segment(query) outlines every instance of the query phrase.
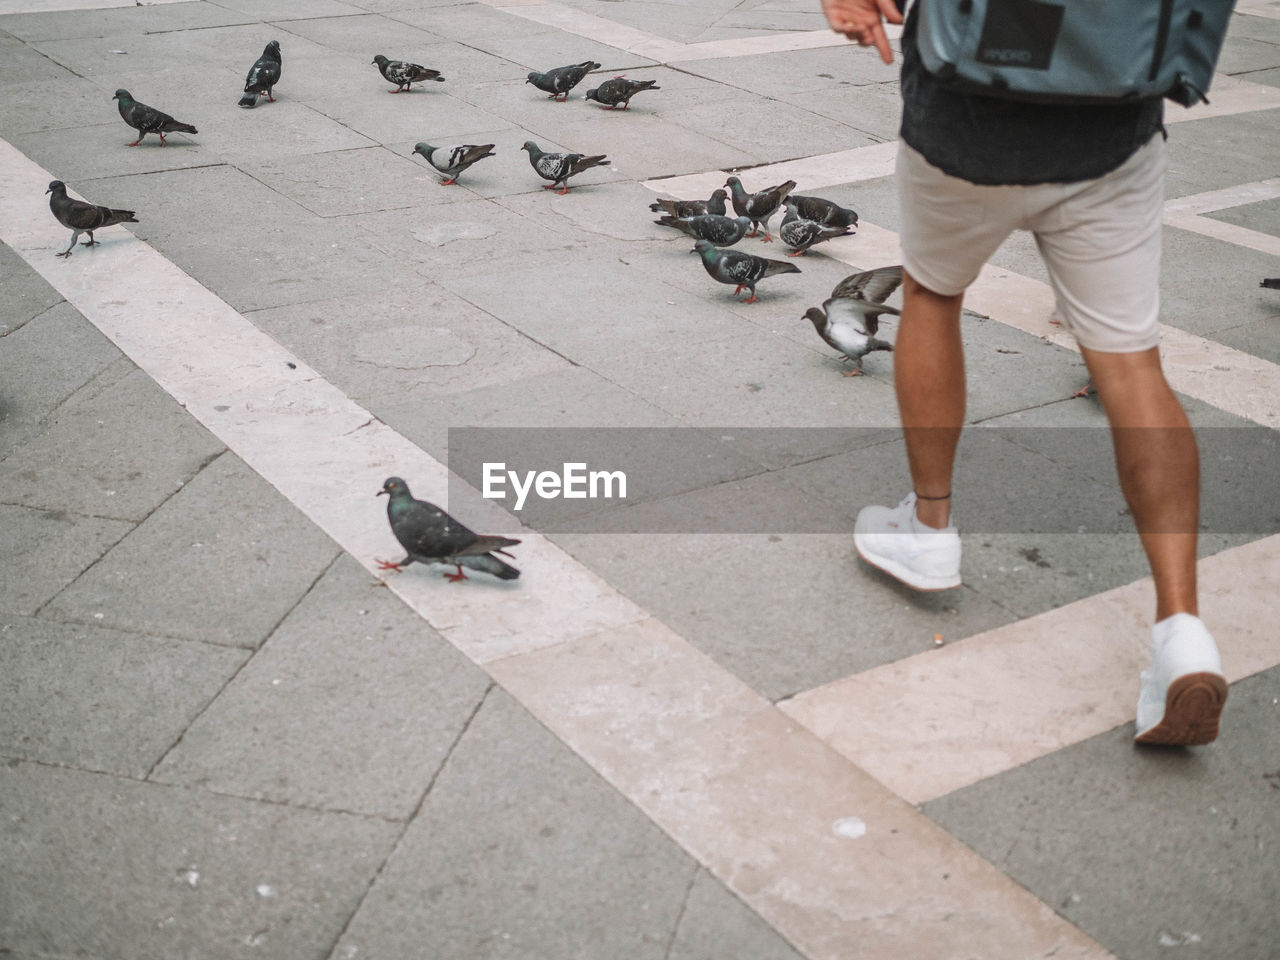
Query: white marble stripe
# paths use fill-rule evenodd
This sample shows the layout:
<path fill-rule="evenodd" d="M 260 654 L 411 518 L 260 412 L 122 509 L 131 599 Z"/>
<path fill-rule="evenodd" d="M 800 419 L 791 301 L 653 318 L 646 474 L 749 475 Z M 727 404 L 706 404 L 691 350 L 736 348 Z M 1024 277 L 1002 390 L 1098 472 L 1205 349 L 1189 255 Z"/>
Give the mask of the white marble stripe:
<path fill-rule="evenodd" d="M 1235 10 L 1237 14 L 1265 17 L 1275 19 L 1280 19 L 1280 0 L 1238 0 Z"/>
<path fill-rule="evenodd" d="M 474 661 L 486 668 L 588 761 L 814 960 L 874 960 L 905 946 L 917 958 L 946 958 L 957 937 L 973 942 L 985 960 L 1018 960 L 1030 956 L 1107 960 L 1108 953 L 987 862 L 786 718 L 777 709 L 541 537 L 526 532 L 517 553 L 525 575 L 517 584 L 498 585 L 486 580 L 456 587 L 418 570 L 386 577 L 387 586 Z M 0 140 L 0 238 L 216 436 L 369 570 L 376 555 L 397 555 L 376 491 L 387 474 L 403 474 L 422 496 L 445 501 L 445 467 L 373 417 L 154 249 L 121 230 L 103 232 L 100 247 L 64 261 L 54 256 L 67 234 L 53 224 L 42 195 L 50 174 Z M 852 815 L 868 825 L 865 842 L 837 837 L 832 822 Z M 455 500 L 448 505 L 471 520 L 494 511 L 473 499 Z"/>
<path fill-rule="evenodd" d="M 132 7 L 138 5 L 136 0 L 0 0 L 0 15 L 14 14 L 41 13 Z M 191 0 L 147 0 L 146 6 L 184 2 Z"/>
<path fill-rule="evenodd" d="M 1211 218 L 1197 215 L 1182 215 L 1164 218 L 1166 225 L 1193 232 L 1238 246 L 1252 249 L 1275 256 L 1280 257 L 1280 237 L 1275 236 Z"/>
<path fill-rule="evenodd" d="M 1280 177 L 1238 185 L 1167 200 L 1165 204 L 1166 221 L 1171 217 L 1186 215 L 1202 214 L 1232 207 L 1270 200 L 1280 196 Z"/>
<path fill-rule="evenodd" d="M 1280 88 L 1257 83 L 1223 74 L 1215 74 L 1212 86 L 1208 94 L 1209 104 L 1202 103 L 1190 108 L 1185 108 L 1167 101 L 1165 105 L 1165 124 L 1172 124 L 1259 111 L 1280 108 Z"/>

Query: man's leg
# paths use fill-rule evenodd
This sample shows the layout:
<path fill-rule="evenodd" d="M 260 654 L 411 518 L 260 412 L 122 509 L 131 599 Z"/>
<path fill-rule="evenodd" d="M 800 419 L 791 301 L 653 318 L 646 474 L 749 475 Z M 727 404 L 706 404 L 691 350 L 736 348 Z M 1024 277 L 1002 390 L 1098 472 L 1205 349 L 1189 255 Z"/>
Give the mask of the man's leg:
<path fill-rule="evenodd" d="M 963 293 L 945 297 L 922 286 L 904 271 L 904 303 L 894 346 L 894 381 L 914 488 L 917 495 L 916 514 L 918 520 L 929 527 L 944 528 L 949 522 L 952 469 L 965 413 L 966 389 L 960 318 Z"/>
<path fill-rule="evenodd" d="M 1180 403 L 1163 376 L 1157 347 L 1136 353 L 1108 353 L 1082 348 L 1084 359 L 1111 426 L 1119 479 L 1149 562 L 1155 585 L 1157 622 L 1177 613 L 1198 614 L 1196 590 L 1196 552 L 1199 499 L 1199 465 L 1196 441 Z"/>

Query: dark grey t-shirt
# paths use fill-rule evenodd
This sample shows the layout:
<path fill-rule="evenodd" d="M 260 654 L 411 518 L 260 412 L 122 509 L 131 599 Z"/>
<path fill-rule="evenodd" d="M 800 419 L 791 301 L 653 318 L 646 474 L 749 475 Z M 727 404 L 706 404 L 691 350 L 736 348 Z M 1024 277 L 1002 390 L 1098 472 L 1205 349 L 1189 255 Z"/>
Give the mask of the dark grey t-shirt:
<path fill-rule="evenodd" d="M 907 16 L 902 39 L 903 63 L 901 71 L 903 114 L 900 130 L 901 139 L 946 173 L 981 185 L 1022 185 L 1053 182 L 1074 182 L 1096 178 L 1116 169 L 1163 127 L 1163 101 L 1158 98 L 1116 105 L 1069 106 L 1032 104 L 958 92 L 945 87 L 923 68 L 915 41 L 919 3 L 915 3 Z"/>

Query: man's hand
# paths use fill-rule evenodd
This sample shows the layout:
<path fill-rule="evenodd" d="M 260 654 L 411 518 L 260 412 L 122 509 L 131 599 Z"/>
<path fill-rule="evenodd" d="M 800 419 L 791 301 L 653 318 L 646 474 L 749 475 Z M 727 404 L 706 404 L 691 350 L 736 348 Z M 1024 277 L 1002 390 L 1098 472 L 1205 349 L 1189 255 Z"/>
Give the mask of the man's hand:
<path fill-rule="evenodd" d="M 902 17 L 893 0 L 822 0 L 823 11 L 833 31 L 841 34 L 863 46 L 875 46 L 884 62 L 890 65 L 893 61 L 893 55 L 883 25 L 884 21 L 896 24 L 902 23 Z"/>

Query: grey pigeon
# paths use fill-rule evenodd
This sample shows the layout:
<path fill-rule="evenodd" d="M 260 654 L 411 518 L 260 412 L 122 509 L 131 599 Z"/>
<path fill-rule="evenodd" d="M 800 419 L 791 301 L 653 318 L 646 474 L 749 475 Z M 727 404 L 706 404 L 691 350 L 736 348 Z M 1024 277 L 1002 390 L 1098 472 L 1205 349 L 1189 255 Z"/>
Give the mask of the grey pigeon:
<path fill-rule="evenodd" d="M 370 62 L 377 65 L 383 77 L 389 82 L 397 84 L 397 89 L 388 92 L 393 93 L 410 91 L 412 82 L 436 81 L 444 82 L 444 78 L 439 71 L 410 62 L 389 60 L 386 56 L 379 54 Z"/>
<path fill-rule="evenodd" d="M 548 93 L 551 99 L 561 102 L 566 102 L 569 91 L 579 84 L 590 71 L 601 68 L 601 63 L 591 61 L 554 68 L 543 73 L 531 72 L 527 75 L 526 82 Z"/>
<path fill-rule="evenodd" d="M 1260 283 L 1260 287 L 1274 289 L 1280 289 L 1280 278 L 1265 278 Z"/>
<path fill-rule="evenodd" d="M 807 249 L 816 243 L 854 233 L 851 227 L 827 226 L 817 221 L 804 218 L 800 215 L 792 198 L 788 197 L 785 203 L 787 213 L 779 228 L 779 235 L 783 242 L 792 247 L 795 251 L 786 255 L 793 257 L 803 255 Z"/>
<path fill-rule="evenodd" d="M 89 246 L 97 244 L 93 236 L 95 230 L 117 224 L 137 221 L 134 211 L 116 209 L 95 205 L 68 197 L 65 184 L 61 181 L 55 180 L 50 183 L 46 193 L 50 194 L 50 209 L 59 223 L 73 231 L 69 247 L 57 256 L 67 258 L 71 256 L 78 237 L 83 232 L 87 232 L 90 238 L 84 245 Z"/>
<path fill-rule="evenodd" d="M 463 566 L 489 573 L 503 580 L 513 580 L 519 577 L 520 571 L 496 557 L 495 553 L 511 556 L 503 548 L 519 545 L 520 540 L 497 536 L 482 536 L 476 534 L 430 502 L 414 499 L 404 479 L 389 477 L 376 495 L 388 494 L 387 516 L 393 533 L 408 555 L 398 562 L 378 561 L 380 569 L 399 571 L 414 562 L 452 564 L 457 572 L 445 575 L 451 583 L 468 579 L 462 571 Z"/>
<path fill-rule="evenodd" d="M 272 93 L 273 87 L 281 79 L 282 65 L 279 41 L 273 40 L 266 45 L 262 54 L 249 70 L 246 78 L 243 95 L 237 105 L 246 108 L 253 108 L 261 95 L 265 94 L 270 102 L 275 102 Z"/>
<path fill-rule="evenodd" d="M 493 156 L 494 144 L 476 145 L 468 144 L 436 147 L 424 142 L 418 142 L 413 152 L 420 155 L 436 170 L 446 175 L 446 179 L 440 181 L 441 185 L 455 184 L 459 175 L 479 160 Z"/>
<path fill-rule="evenodd" d="M 800 217 L 829 226 L 856 226 L 858 222 L 858 214 L 851 209 L 842 207 L 832 201 L 820 197 L 791 194 L 788 199 L 796 203 Z"/>
<path fill-rule="evenodd" d="M 654 212 L 664 212 L 672 216 L 683 218 L 709 214 L 724 216 L 727 211 L 726 205 L 727 193 L 722 189 L 716 189 L 708 200 L 686 200 L 662 199 L 650 204 L 650 210 Z"/>
<path fill-rule="evenodd" d="M 583 99 L 598 102 L 603 108 L 616 109 L 620 103 L 623 110 L 629 110 L 629 100 L 638 93 L 647 90 L 660 90 L 656 80 L 632 80 L 619 76 L 602 82 L 597 88 L 589 89 Z"/>
<path fill-rule="evenodd" d="M 743 238 L 750 226 L 750 220 L 745 217 L 732 218 L 710 214 L 686 218 L 679 218 L 667 215 L 653 222 L 657 224 L 672 227 L 685 233 L 696 240 L 706 240 L 718 247 L 732 246 Z"/>
<path fill-rule="evenodd" d="M 588 156 L 576 153 L 549 153 L 542 150 L 533 141 L 526 141 L 521 148 L 528 152 L 531 165 L 540 177 L 553 182 L 543 185 L 543 189 L 554 189 L 558 184 L 563 188 L 558 191 L 562 195 L 568 191 L 567 179 L 595 166 L 609 165 L 610 161 L 604 155 Z"/>
<path fill-rule="evenodd" d="M 761 279 L 780 274 L 801 272 L 795 264 L 761 257 L 734 250 L 719 250 L 708 240 L 698 240 L 692 252 L 700 253 L 704 268 L 713 279 L 726 284 L 736 284 L 735 296 L 746 287 L 751 295 L 741 303 L 759 302 L 754 287 Z"/>
<path fill-rule="evenodd" d="M 771 241 L 766 221 L 778 210 L 789 193 L 795 188 L 796 182 L 792 179 L 785 183 L 767 188 L 754 194 L 747 193 L 738 177 L 730 176 L 724 185 L 730 188 L 733 208 L 740 215 L 748 216 L 753 221 L 753 232 L 747 235 L 754 238 L 759 228 L 764 230 L 766 243 Z"/>
<path fill-rule="evenodd" d="M 161 146 L 165 144 L 165 133 L 177 132 L 198 133 L 197 129 L 193 126 L 176 120 L 171 116 L 145 104 L 135 101 L 127 90 L 118 89 L 112 97 L 118 101 L 118 110 L 125 122 L 139 131 L 138 139 L 126 145 L 133 146 L 139 145 L 147 133 L 156 133 L 160 136 Z"/>
<path fill-rule="evenodd" d="M 902 282 L 902 266 L 890 266 L 854 274 L 841 281 L 821 307 L 810 308 L 803 317 L 812 322 L 819 336 L 829 345 L 841 353 L 842 359 L 853 360 L 854 369 L 842 372 L 845 377 L 862 375 L 862 360 L 867 353 L 875 351 L 892 351 L 892 344 L 876 338 L 881 314 L 899 315 L 899 309 L 882 303 Z"/>

